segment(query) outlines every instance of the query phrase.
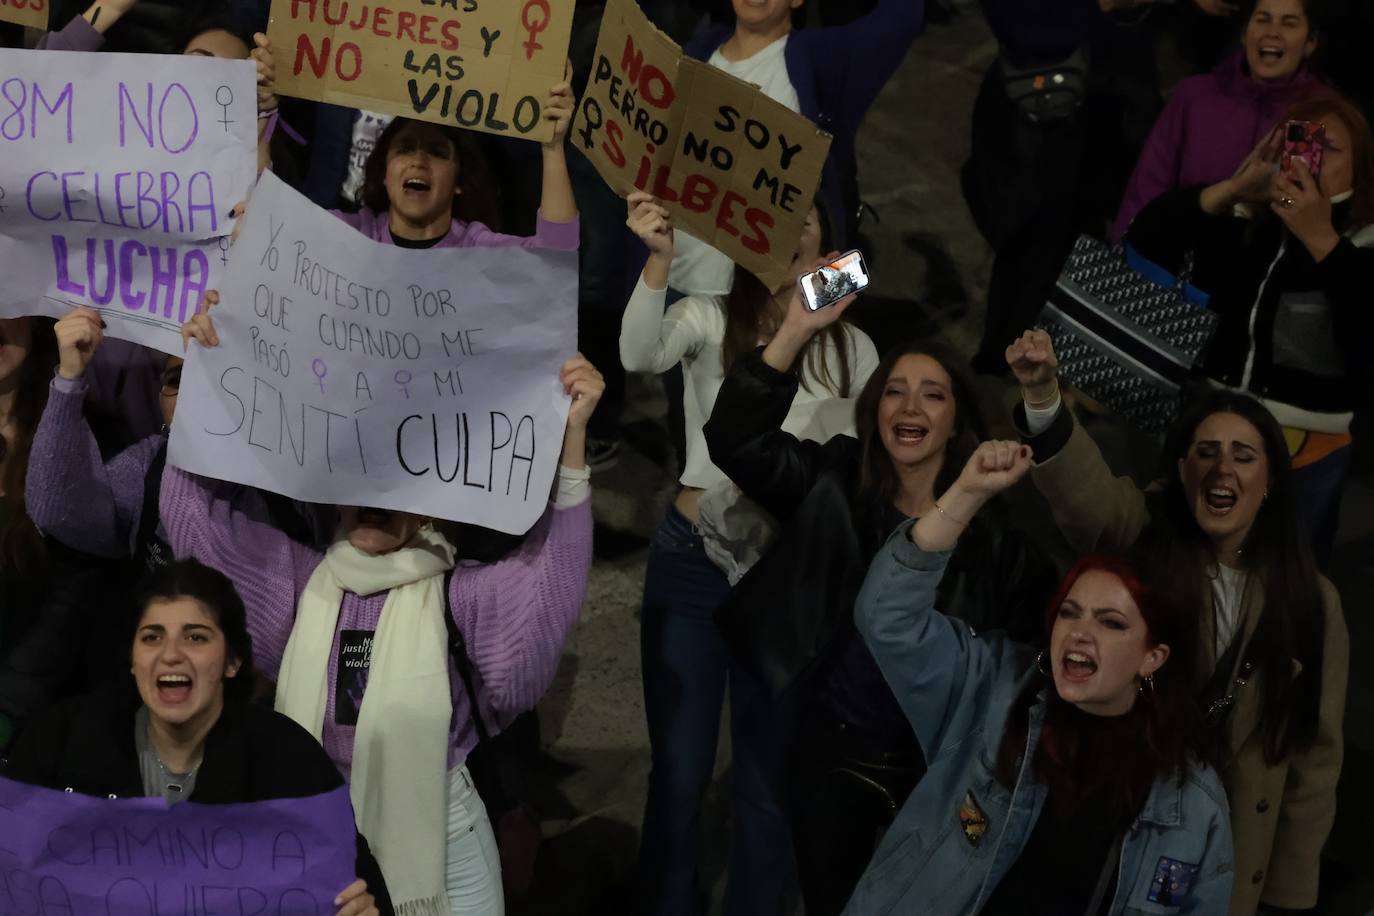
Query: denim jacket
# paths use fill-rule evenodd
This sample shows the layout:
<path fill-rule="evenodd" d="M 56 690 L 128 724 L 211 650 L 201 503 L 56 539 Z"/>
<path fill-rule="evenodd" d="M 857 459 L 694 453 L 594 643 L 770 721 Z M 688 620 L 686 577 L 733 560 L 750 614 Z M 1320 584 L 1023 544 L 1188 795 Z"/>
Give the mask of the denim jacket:
<path fill-rule="evenodd" d="M 995 778 L 995 761 L 1010 709 L 1037 674 L 1032 650 L 996 634 L 976 638 L 965 625 L 934 611 L 934 599 L 949 553 L 923 553 L 909 540 L 910 522 L 900 526 L 874 560 L 856 604 L 856 623 L 927 752 L 929 769 L 886 834 L 844 912 L 848 916 L 960 916 L 977 912 L 1022 852 L 1040 814 L 1047 790 L 1033 779 L 1030 768 L 1045 709 L 1043 697 L 1031 706 L 1028 736 L 1015 787 L 1009 790 Z M 1210 767 L 1192 766 L 1181 784 L 1176 775 L 1157 781 L 1122 845 L 1111 916 L 1170 914 L 1225 914 L 1233 886 L 1232 843 L 1226 799 L 1217 774 Z"/>

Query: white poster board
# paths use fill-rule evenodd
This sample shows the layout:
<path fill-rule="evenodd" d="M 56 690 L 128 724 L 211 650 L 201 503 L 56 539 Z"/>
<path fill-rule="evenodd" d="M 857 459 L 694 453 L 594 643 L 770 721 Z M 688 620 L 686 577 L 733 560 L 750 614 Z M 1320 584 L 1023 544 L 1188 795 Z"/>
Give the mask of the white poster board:
<path fill-rule="evenodd" d="M 214 319 L 221 345 L 205 350 L 193 344 L 185 365 L 168 461 L 197 474 L 250 485 L 307 501 L 386 508 L 476 524 L 509 533 L 525 533 L 544 512 L 559 459 L 569 401 L 559 382 L 559 368 L 576 350 L 577 252 L 516 248 L 405 249 L 373 241 L 313 204 L 270 174 L 265 174 L 246 217 Z"/>
<path fill-rule="evenodd" d="M 190 56 L 0 50 L 0 316 L 37 315 L 63 316 L 78 304 L 100 309 L 112 336 L 179 354 L 181 324 L 195 312 L 206 289 L 218 288 L 227 257 L 234 205 L 247 197 L 256 175 L 257 126 L 254 64 Z"/>

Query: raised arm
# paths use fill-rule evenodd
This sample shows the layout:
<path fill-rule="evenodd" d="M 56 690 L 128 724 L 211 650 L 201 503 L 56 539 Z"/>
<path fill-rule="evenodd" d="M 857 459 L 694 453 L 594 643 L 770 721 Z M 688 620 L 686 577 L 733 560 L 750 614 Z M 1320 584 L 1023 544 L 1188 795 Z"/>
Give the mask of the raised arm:
<path fill-rule="evenodd" d="M 987 500 L 1023 476 L 1030 467 L 1030 448 L 1010 442 L 987 442 L 976 451 L 956 483 L 936 502 L 937 509 L 898 528 L 875 558 L 856 603 L 855 623 L 917 734 L 928 761 L 934 761 L 950 743 L 975 730 L 985 712 L 986 700 L 1000 676 L 1020 676 L 1025 651 L 1008 642 L 977 639 L 967 626 L 936 612 L 934 605 L 940 578 L 963 529 Z"/>
<path fill-rule="evenodd" d="M 622 364 L 626 370 L 659 373 L 667 371 L 703 344 L 706 335 L 698 318 L 699 305 L 696 299 L 681 299 L 665 312 L 668 277 L 673 255 L 673 229 L 670 215 L 650 194 L 633 191 L 627 198 L 627 226 L 649 249 L 649 257 L 623 314 L 619 346 Z"/>
<path fill-rule="evenodd" d="M 145 478 L 166 437 L 159 434 L 140 441 L 104 463 L 95 437 L 83 414 L 87 384 L 85 372 L 103 340 L 103 323 L 97 311 L 82 307 L 72 311 L 53 326 L 59 353 L 59 363 L 34 440 L 25 485 L 25 503 L 37 528 L 71 548 L 98 556 L 114 558 L 131 556 L 143 506 Z"/>
<path fill-rule="evenodd" d="M 1024 440 L 1036 455 L 1031 477 L 1045 497 L 1062 534 L 1076 550 L 1083 553 L 1105 549 L 1124 549 L 1133 544 L 1150 519 L 1144 493 L 1128 476 L 1114 476 L 1096 445 L 1061 402 L 1057 378 L 1057 360 L 1047 331 L 1029 331 L 1007 348 L 1007 360 L 1022 387 L 1023 403 L 1016 408 L 1015 419 Z"/>
<path fill-rule="evenodd" d="M 1124 237 L 1138 213 L 1158 196 L 1178 187 L 1186 108 L 1186 100 L 1176 94 L 1165 107 L 1153 126 L 1134 169 L 1111 231 L 1112 241 L 1119 241 Z"/>
<path fill-rule="evenodd" d="M 97 0 L 81 15 L 74 18 L 60 30 L 48 33 L 38 43 L 38 48 L 59 51 L 97 51 L 104 45 L 104 33 L 136 4 L 138 0 Z"/>
<path fill-rule="evenodd" d="M 846 25 L 798 32 L 794 37 L 804 40 L 815 72 L 825 78 L 817 80 L 816 89 L 821 110 L 837 118 L 836 133 L 854 135 L 865 115 L 924 27 L 924 0 L 880 0 L 872 12 Z"/>
<path fill-rule="evenodd" d="M 543 110 L 543 119 L 554 123 L 554 134 L 550 141 L 542 145 L 542 180 L 540 214 L 553 223 L 566 223 L 575 220 L 578 215 L 565 156 L 565 141 L 575 103 L 571 83 L 572 66 L 569 61 L 565 67 L 564 80 L 552 87 Z"/>

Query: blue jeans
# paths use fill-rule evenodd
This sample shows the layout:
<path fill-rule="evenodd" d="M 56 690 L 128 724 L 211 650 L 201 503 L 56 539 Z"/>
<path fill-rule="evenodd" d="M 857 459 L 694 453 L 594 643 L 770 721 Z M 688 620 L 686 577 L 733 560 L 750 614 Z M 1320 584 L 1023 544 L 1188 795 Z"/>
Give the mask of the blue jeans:
<path fill-rule="evenodd" d="M 1342 490 L 1352 459 L 1352 447 L 1347 445 L 1316 462 L 1294 471 L 1294 496 L 1299 524 L 1308 535 L 1320 567 L 1325 568 L 1330 560 L 1339 523 L 1339 514 Z"/>
<path fill-rule="evenodd" d="M 729 582 L 705 554 L 701 539 L 687 518 L 672 508 L 652 539 L 647 567 L 641 630 L 642 671 L 652 762 L 638 865 L 642 912 L 660 916 L 698 913 L 700 894 L 697 885 L 701 806 L 713 774 L 722 704 L 728 679 L 730 689 L 734 820 L 724 912 L 728 916 L 773 916 L 781 912 L 792 869 L 791 839 L 783 800 L 786 718 L 763 687 L 735 669 L 712 615 L 729 593 Z"/>

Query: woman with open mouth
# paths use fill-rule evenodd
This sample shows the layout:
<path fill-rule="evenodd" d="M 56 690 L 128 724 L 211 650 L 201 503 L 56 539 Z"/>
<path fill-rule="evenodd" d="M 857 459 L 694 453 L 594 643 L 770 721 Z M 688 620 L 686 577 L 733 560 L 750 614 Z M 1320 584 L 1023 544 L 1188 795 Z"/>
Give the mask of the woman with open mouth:
<path fill-rule="evenodd" d="M 1288 108 L 1301 101 L 1335 93 L 1308 65 L 1318 45 L 1318 25 L 1313 18 L 1313 0 L 1251 0 L 1251 11 L 1242 36 L 1242 46 L 1209 73 L 1182 80 L 1175 89 L 1150 134 L 1129 183 L 1110 236 L 1115 240 L 1121 239 L 1138 213 L 1155 198 L 1173 189 L 1210 184 L 1230 177 L 1247 155 L 1279 122 Z"/>
<path fill-rule="evenodd" d="M 1036 456 L 1031 476 L 1051 506 L 1057 524 L 1072 546 L 1081 551 L 1124 548 L 1137 543 L 1169 572 L 1157 581 L 1179 606 L 1192 609 L 1199 647 L 1194 678 L 1229 799 L 1235 846 L 1235 886 L 1227 914 L 1250 916 L 1261 906 L 1303 911 L 1317 904 L 1321 853 L 1335 817 L 1349 653 L 1348 637 L 1337 591 L 1319 572 L 1294 506 L 1294 477 L 1282 429 L 1261 403 L 1243 394 L 1221 391 L 1201 396 L 1178 417 L 1166 439 L 1162 457 L 1167 476 L 1143 492 L 1129 477 L 1115 477 L 1095 444 L 1061 402 L 1056 375 L 1057 361 L 1047 332 L 1029 331 L 1007 350 L 1007 360 L 1022 386 L 1024 402 L 1015 419 Z"/>
<path fill-rule="evenodd" d="M 344 781 L 312 735 L 285 716 L 253 703 L 253 647 L 243 602 L 226 575 L 190 559 L 160 567 L 143 582 L 129 626 L 131 677 L 48 710 L 21 733 L 8 760 L 6 779 L 103 798 L 154 797 L 173 805 L 189 800 L 199 804 L 231 804 L 313 796 L 337 789 Z M 355 869 L 359 878 L 337 896 L 338 916 L 374 916 L 393 913 L 385 883 L 364 837 L 358 834 Z"/>
<path fill-rule="evenodd" d="M 962 533 L 987 500 L 1019 480 L 1031 467 L 1031 448 L 1016 442 L 985 442 L 928 513 L 899 527 L 877 554 L 855 605 L 856 624 L 921 742 L 930 769 L 905 804 L 844 911 L 855 916 L 920 913 L 1037 916 L 1150 912 L 1222 914 L 1232 893 L 1231 839 L 1224 793 L 1217 773 L 1199 759 L 1201 727 L 1191 692 L 1192 621 L 1153 586 L 1158 579 L 1140 563 L 1109 555 L 1088 556 L 1071 570 L 1043 616 L 1047 648 L 1040 653 L 999 633 L 974 635 L 967 624 L 937 612 L 939 582 Z"/>
<path fill-rule="evenodd" d="M 592 517 L 585 454 L 586 425 L 605 386 L 600 373 L 579 355 L 562 366 L 559 379 L 571 400 L 554 496 L 519 548 L 494 563 L 455 563 L 455 547 L 422 516 L 370 507 L 340 506 L 336 541 L 322 554 L 236 508 L 216 483 L 168 466 L 162 481 L 161 512 L 169 540 L 178 557 L 193 557 L 227 572 L 244 596 L 258 669 L 277 683 L 276 707 L 316 736 L 349 783 L 359 825 L 376 853 L 398 912 L 499 916 L 504 910 L 500 863 L 490 821 L 465 764 L 482 727 L 494 734 L 537 703 L 552 681 L 566 636 L 579 617 L 591 563 Z M 185 333 L 203 347 L 218 343 L 208 312 L 189 321 Z"/>
<path fill-rule="evenodd" d="M 955 479 L 983 433 L 982 417 L 959 356 L 938 343 L 918 341 L 895 347 L 884 356 L 853 404 L 853 433 L 837 433 L 823 442 L 802 440 L 784 427 L 801 385 L 793 367 L 812 340 L 844 315 L 854 296 L 812 313 L 796 294 L 781 327 L 768 344 L 739 358 L 722 383 L 704 433 L 714 462 L 779 522 L 779 539 L 738 583 L 715 617 L 736 666 L 770 693 L 775 717 L 789 725 L 778 739 L 789 775 L 777 793 L 786 797 L 799 880 L 808 916 L 835 916 L 843 910 L 882 835 L 926 769 L 920 742 L 854 625 L 852 610 L 865 572 L 894 526 L 935 511 L 934 500 Z M 990 511 L 973 518 L 939 586 L 939 607 L 978 631 L 1005 629 L 1029 643 L 1040 638 L 1039 613 L 1055 588 L 1055 571 L 1043 554 Z"/>

